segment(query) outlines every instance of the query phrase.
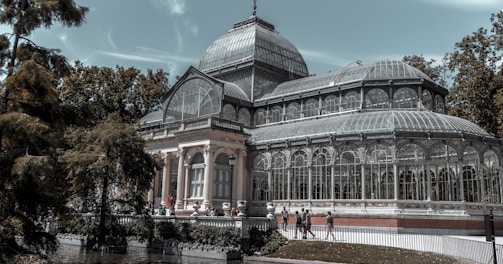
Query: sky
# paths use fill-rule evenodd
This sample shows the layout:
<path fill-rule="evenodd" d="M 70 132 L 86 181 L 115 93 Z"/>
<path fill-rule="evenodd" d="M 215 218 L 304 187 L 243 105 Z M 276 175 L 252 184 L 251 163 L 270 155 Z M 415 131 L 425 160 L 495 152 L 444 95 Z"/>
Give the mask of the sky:
<path fill-rule="evenodd" d="M 303 56 L 310 74 L 318 74 L 338 70 L 358 60 L 367 65 L 383 59 L 401 59 L 407 55 L 419 55 L 439 61 L 446 53 L 454 51 L 454 45 L 465 36 L 470 35 L 481 27 L 490 29 L 490 15 L 503 9 L 503 0 L 257 0 L 257 16 L 275 25 L 277 32 L 294 44 Z M 89 66 L 112 67 L 118 66 L 138 68 L 142 71 L 162 69 L 170 74 L 170 84 L 174 84 L 175 77 L 184 74 L 190 65 L 198 67 L 200 59 L 209 45 L 232 28 L 233 24 L 252 16 L 253 0 L 74 0 L 77 4 L 89 7 L 85 24 L 77 28 L 69 28 L 56 25 L 48 29 L 39 29 L 30 37 L 40 46 L 60 49 L 62 54 L 71 62 L 78 60 Z"/>

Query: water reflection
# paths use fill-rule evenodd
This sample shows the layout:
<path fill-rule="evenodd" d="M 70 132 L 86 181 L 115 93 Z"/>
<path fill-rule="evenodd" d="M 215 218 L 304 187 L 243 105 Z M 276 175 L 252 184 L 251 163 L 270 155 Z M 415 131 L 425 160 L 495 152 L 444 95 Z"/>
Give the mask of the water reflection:
<path fill-rule="evenodd" d="M 90 263 L 88 264 L 97 263 L 169 263 L 192 264 L 214 263 L 219 264 L 238 264 L 242 261 L 230 261 L 210 259 L 180 256 L 165 255 L 156 251 L 151 251 L 145 248 L 141 248 L 129 247 L 127 253 L 123 254 L 119 253 L 104 253 L 91 251 L 87 251 L 78 246 L 66 245 L 60 245 L 57 252 L 49 258 L 50 263 L 58 264 L 61 263 Z"/>

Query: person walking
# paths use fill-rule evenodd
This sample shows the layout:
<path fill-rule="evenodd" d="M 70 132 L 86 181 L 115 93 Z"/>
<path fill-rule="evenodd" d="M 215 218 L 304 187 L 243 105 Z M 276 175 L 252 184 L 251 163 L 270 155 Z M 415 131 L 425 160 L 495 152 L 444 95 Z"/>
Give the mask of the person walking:
<path fill-rule="evenodd" d="M 298 211 L 295 211 L 295 217 L 296 221 L 294 237 L 296 240 L 298 233 L 302 234 L 303 232 L 303 225 L 301 216 Z"/>
<path fill-rule="evenodd" d="M 326 233 L 325 240 L 327 240 L 330 234 L 331 237 L 332 235 L 332 239 L 335 241 L 335 236 L 333 232 L 333 219 L 332 215 L 330 211 L 327 212 L 326 221 Z"/>
<path fill-rule="evenodd" d="M 301 229 L 302 237 L 303 239 L 307 239 L 306 232 L 306 225 L 305 227 L 306 223 L 306 213 L 304 208 L 301 208 L 301 213 L 300 213 L 302 221 L 302 231 Z"/>
<path fill-rule="evenodd" d="M 312 226 L 311 218 L 311 214 L 310 214 L 308 209 L 306 209 L 305 213 L 306 215 L 304 225 L 305 223 L 304 234 L 304 239 L 308 238 L 307 237 L 307 233 L 309 232 L 313 237 L 314 239 L 315 235 L 311 230 L 311 224 Z"/>
<path fill-rule="evenodd" d="M 285 206 L 283 206 L 283 209 L 281 213 L 282 213 L 282 223 L 283 231 L 287 231 L 288 219 L 288 211 L 287 211 Z"/>

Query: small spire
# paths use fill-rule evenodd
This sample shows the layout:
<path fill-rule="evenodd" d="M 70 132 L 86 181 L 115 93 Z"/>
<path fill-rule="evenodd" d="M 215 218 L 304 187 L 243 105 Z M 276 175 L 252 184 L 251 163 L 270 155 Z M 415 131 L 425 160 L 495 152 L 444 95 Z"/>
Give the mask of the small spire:
<path fill-rule="evenodd" d="M 254 0 L 253 10 L 253 14 L 252 12 L 253 16 L 256 16 L 256 8 L 257 10 L 256 0 Z"/>

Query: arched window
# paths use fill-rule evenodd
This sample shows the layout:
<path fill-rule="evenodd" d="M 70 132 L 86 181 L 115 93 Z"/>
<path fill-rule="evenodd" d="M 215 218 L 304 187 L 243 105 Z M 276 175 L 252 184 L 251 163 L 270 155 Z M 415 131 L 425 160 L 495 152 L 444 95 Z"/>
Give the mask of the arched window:
<path fill-rule="evenodd" d="M 265 110 L 263 109 L 257 109 L 254 116 L 255 125 L 259 125 L 266 124 L 267 116 L 267 114 Z"/>
<path fill-rule="evenodd" d="M 275 106 L 270 110 L 271 112 L 271 121 L 269 122 L 278 122 L 282 121 L 282 117 L 283 109 L 281 106 Z"/>
<path fill-rule="evenodd" d="M 202 197 L 204 186 L 204 158 L 202 154 L 198 153 L 194 155 L 193 161 L 191 166 L 190 183 L 190 197 Z"/>
<path fill-rule="evenodd" d="M 272 186 L 273 190 L 273 194 L 274 200 L 284 200 L 288 199 L 288 193 L 287 185 L 288 183 L 286 169 L 285 170 L 286 162 L 286 157 L 282 153 L 278 153 L 273 157 L 271 167 L 273 183 Z"/>
<path fill-rule="evenodd" d="M 355 91 L 351 91 L 344 95 L 344 96 L 342 100 L 342 109 L 343 111 L 355 109 L 359 108 L 359 107 L 361 103 L 361 99 L 360 94 Z"/>
<path fill-rule="evenodd" d="M 423 148 L 415 144 L 407 144 L 400 147 L 397 152 L 396 157 L 399 173 L 399 199 L 408 200 L 426 200 L 428 197 L 427 189 L 428 183 L 428 175 L 425 171 L 424 163 L 425 163 L 425 153 Z"/>
<path fill-rule="evenodd" d="M 207 81 L 201 78 L 195 78 L 188 80 L 177 89 L 169 100 L 166 110 L 166 115 L 175 117 L 176 120 L 180 120 L 190 118 L 212 114 L 219 113 L 220 111 L 221 101 L 219 95 L 221 92 L 221 87 L 213 85 Z"/>
<path fill-rule="evenodd" d="M 367 153 L 367 162 L 369 166 L 369 170 L 366 172 L 371 176 L 370 180 L 365 181 L 370 183 L 366 191 L 365 197 L 368 199 L 393 199 L 394 187 L 394 182 L 393 178 L 386 177 L 385 175 L 392 175 L 393 168 L 392 163 L 393 160 L 391 150 L 388 146 L 378 144 L 368 148 Z"/>
<path fill-rule="evenodd" d="M 365 96 L 365 102 L 366 108 L 371 109 L 376 109 L 389 108 L 389 97 L 387 93 L 382 89 L 378 88 L 374 88 L 367 92 Z"/>
<path fill-rule="evenodd" d="M 480 202 L 481 200 L 480 188 L 480 184 L 479 180 L 477 176 L 477 172 L 476 168 L 480 165 L 479 153 L 472 147 L 467 147 L 463 153 L 463 160 L 465 165 L 462 167 L 463 187 L 464 187 L 463 192 L 464 197 L 463 200 L 467 202 Z"/>
<path fill-rule="evenodd" d="M 315 152 L 313 156 L 312 169 L 312 184 L 313 188 L 312 193 L 312 199 L 328 199 L 332 197 L 330 193 L 332 189 L 331 174 L 330 157 L 328 152 L 326 149 L 322 149 Z"/>
<path fill-rule="evenodd" d="M 249 110 L 245 108 L 241 108 L 238 113 L 238 122 L 240 122 L 244 124 L 246 126 L 250 126 L 251 124 L 251 115 Z"/>
<path fill-rule="evenodd" d="M 427 90 L 423 90 L 422 95 L 422 103 L 423 107 L 429 110 L 432 110 L 433 102 L 432 96 L 430 92 Z"/>
<path fill-rule="evenodd" d="M 318 100 L 312 99 L 308 99 L 304 105 L 305 113 L 305 117 L 317 116 L 319 111 L 319 105 Z"/>
<path fill-rule="evenodd" d="M 334 175 L 335 181 L 340 186 L 342 187 L 342 191 L 340 199 L 361 199 L 361 170 L 359 170 L 361 165 L 361 160 L 357 152 L 348 150 L 341 153 L 337 158 L 336 174 Z"/>
<path fill-rule="evenodd" d="M 324 112 L 325 114 L 339 112 L 340 98 L 334 95 L 330 95 L 325 98 L 323 108 L 325 112 Z"/>
<path fill-rule="evenodd" d="M 230 104 L 225 104 L 223 108 L 222 114 L 222 118 L 228 120 L 235 121 L 236 119 L 236 109 Z"/>
<path fill-rule="evenodd" d="M 300 104 L 296 102 L 293 102 L 288 105 L 286 112 L 286 120 L 292 120 L 300 118 Z"/>
<path fill-rule="evenodd" d="M 418 97 L 417 92 L 413 89 L 408 87 L 404 87 L 399 89 L 394 93 L 393 98 L 393 108 L 416 108 L 417 106 Z"/>
<path fill-rule="evenodd" d="M 435 164 L 435 172 L 432 176 L 431 182 L 432 188 L 432 200 L 445 201 L 461 201 L 460 192 L 459 188 L 460 184 L 458 175 L 455 173 L 458 160 L 458 153 L 453 147 L 443 144 L 437 144 L 431 151 L 431 158 Z"/>
<path fill-rule="evenodd" d="M 305 152 L 299 150 L 293 154 L 291 166 L 292 170 L 292 176 L 291 189 L 292 195 L 291 199 L 308 199 L 308 190 L 309 182 L 307 162 L 307 156 Z"/>
<path fill-rule="evenodd" d="M 435 98 L 435 112 L 442 113 L 444 113 L 445 106 L 443 98 L 439 95 L 436 95 Z"/>
<path fill-rule="evenodd" d="M 252 184 L 252 200 L 257 201 L 265 201 L 269 200 L 269 193 L 267 181 L 268 181 L 268 173 L 266 170 L 267 160 L 263 155 L 259 155 L 254 159 L 253 164 L 253 169 L 251 174 Z"/>
<path fill-rule="evenodd" d="M 501 203 L 501 184 L 499 175 L 500 173 L 499 169 L 500 167 L 498 157 L 493 150 L 487 150 L 484 154 L 483 178 L 484 180 L 484 202 L 495 203 Z"/>

